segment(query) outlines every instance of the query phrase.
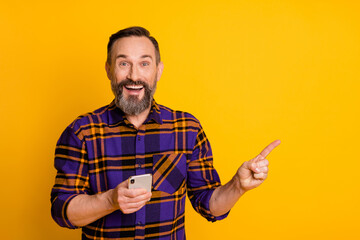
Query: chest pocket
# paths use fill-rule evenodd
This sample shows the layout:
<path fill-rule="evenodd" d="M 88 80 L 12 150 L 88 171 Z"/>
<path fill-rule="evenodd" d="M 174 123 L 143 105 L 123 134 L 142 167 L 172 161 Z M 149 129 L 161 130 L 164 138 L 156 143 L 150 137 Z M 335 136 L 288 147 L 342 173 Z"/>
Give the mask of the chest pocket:
<path fill-rule="evenodd" d="M 166 154 L 162 155 L 153 155 L 153 186 L 154 190 L 161 191 L 172 194 L 179 190 L 179 189 L 185 180 L 186 176 L 187 169 L 186 162 L 186 158 L 185 154 Z"/>

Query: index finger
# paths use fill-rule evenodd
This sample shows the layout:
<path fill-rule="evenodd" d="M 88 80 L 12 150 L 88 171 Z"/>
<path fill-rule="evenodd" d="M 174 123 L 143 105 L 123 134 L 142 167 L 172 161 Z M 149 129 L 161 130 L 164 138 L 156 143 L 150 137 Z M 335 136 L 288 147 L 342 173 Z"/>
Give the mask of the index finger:
<path fill-rule="evenodd" d="M 261 157 L 266 158 L 269 153 L 282 142 L 279 140 L 275 140 L 275 141 L 271 143 L 266 147 L 263 149 L 261 153 L 260 152 Z"/>
<path fill-rule="evenodd" d="M 147 193 L 146 189 L 141 188 L 137 188 L 135 189 L 124 189 L 124 196 L 131 198 L 133 198 L 138 197 L 138 196 L 147 194 Z"/>

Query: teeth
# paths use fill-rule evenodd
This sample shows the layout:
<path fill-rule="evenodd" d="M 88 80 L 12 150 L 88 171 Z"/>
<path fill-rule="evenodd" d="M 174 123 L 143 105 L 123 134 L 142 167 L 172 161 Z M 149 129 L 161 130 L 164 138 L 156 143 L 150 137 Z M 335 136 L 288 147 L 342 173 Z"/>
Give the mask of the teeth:
<path fill-rule="evenodd" d="M 142 89 L 144 87 L 141 85 L 126 85 L 126 88 L 136 90 Z"/>

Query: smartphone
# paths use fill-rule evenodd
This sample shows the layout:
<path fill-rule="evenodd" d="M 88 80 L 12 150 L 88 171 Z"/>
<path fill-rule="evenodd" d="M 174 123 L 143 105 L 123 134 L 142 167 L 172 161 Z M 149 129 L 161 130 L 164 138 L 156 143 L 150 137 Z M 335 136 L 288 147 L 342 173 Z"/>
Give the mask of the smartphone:
<path fill-rule="evenodd" d="M 128 188 L 131 189 L 141 188 L 145 189 L 149 192 L 151 192 L 152 184 L 152 175 L 150 174 L 142 174 L 144 175 L 139 175 L 131 176 L 128 180 Z"/>

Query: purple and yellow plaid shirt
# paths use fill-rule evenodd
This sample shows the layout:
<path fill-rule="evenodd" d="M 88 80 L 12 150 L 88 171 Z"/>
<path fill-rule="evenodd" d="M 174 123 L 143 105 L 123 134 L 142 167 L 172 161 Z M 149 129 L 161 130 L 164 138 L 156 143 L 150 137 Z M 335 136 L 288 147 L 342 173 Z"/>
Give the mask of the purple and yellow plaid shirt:
<path fill-rule="evenodd" d="M 71 199 L 80 194 L 94 194 L 101 193 L 113 188 L 131 176 L 149 173 L 153 175 L 152 198 L 143 208 L 132 214 L 124 214 L 118 210 L 82 228 L 82 239 L 185 239 L 184 222 L 184 214 L 186 191 L 195 210 L 211 222 L 225 218 L 228 214 L 218 217 L 211 215 L 209 208 L 209 201 L 214 189 L 220 185 L 220 179 L 212 164 L 212 154 L 209 142 L 198 120 L 188 113 L 173 110 L 157 104 L 153 101 L 152 107 L 147 119 L 138 130 L 125 118 L 121 110 L 117 108 L 114 102 L 93 112 L 79 117 L 63 132 L 57 144 L 55 155 L 56 180 L 51 193 L 52 217 L 61 227 L 76 228 L 68 219 L 66 215 L 67 206 Z"/>

